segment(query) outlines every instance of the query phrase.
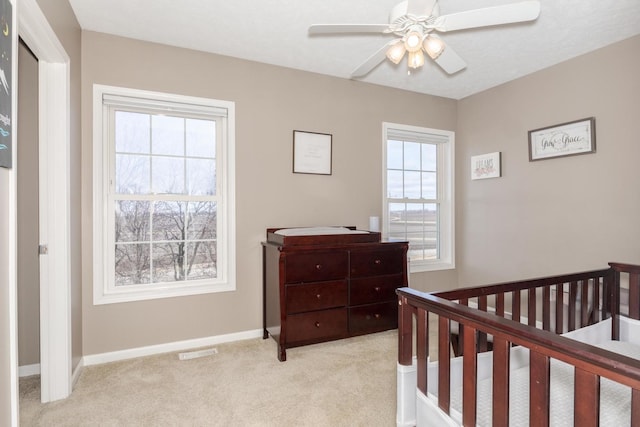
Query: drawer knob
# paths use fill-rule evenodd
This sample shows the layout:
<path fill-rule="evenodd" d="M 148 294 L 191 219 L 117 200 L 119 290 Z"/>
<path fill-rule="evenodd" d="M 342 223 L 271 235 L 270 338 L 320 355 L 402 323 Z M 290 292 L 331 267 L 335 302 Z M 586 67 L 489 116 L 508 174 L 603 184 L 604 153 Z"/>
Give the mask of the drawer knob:
<path fill-rule="evenodd" d="M 381 264 L 381 260 L 380 259 L 377 259 L 373 262 L 377 265 L 380 265 Z"/>
<path fill-rule="evenodd" d="M 317 299 L 321 299 L 321 294 L 319 293 L 316 295 Z"/>
<path fill-rule="evenodd" d="M 377 286 L 375 287 L 374 288 L 375 292 L 379 292 L 381 291 L 381 287 Z"/>
<path fill-rule="evenodd" d="M 373 315 L 375 316 L 374 317 L 377 319 L 378 319 L 382 316 L 378 313 L 377 313 Z"/>
<path fill-rule="evenodd" d="M 316 270 L 320 270 L 322 269 L 322 265 L 320 264 L 318 264 L 315 266 Z"/>
<path fill-rule="evenodd" d="M 320 328 L 321 325 L 320 322 L 316 321 L 315 323 L 315 327 L 318 328 Z"/>

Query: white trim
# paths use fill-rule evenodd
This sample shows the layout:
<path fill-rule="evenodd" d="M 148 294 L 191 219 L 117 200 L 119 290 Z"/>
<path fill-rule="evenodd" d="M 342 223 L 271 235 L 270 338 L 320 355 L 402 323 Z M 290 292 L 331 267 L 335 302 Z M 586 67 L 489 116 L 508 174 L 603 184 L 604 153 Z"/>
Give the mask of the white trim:
<path fill-rule="evenodd" d="M 17 106 L 18 68 L 18 40 L 15 36 L 17 26 L 17 16 L 20 10 L 15 0 L 10 0 L 12 5 L 12 48 L 13 52 L 11 76 L 12 100 L 11 111 L 13 112 L 12 135 L 12 169 L 8 170 L 8 197 L 8 219 L 9 223 L 7 240 L 8 252 L 8 300 L 9 351 L 10 409 L 8 417 L 12 426 L 17 427 L 19 423 L 18 355 L 18 351 L 17 276 L 17 148 L 17 124 L 18 110 Z"/>
<path fill-rule="evenodd" d="M 42 379 L 42 400 L 46 402 L 67 397 L 71 391 L 70 292 L 69 281 L 70 269 L 69 232 L 70 227 L 69 210 L 70 203 L 69 192 L 70 187 L 69 170 L 70 146 L 61 141 L 68 141 L 69 132 L 68 125 L 69 98 L 64 86 L 68 88 L 68 69 L 65 65 L 40 63 L 39 80 L 40 87 L 46 89 L 40 91 L 40 187 L 41 210 L 40 227 L 40 243 L 48 245 L 48 254 L 40 256 L 41 278 L 40 288 L 41 314 L 40 318 Z M 66 99 L 66 109 L 59 108 L 59 99 Z M 57 135 L 62 143 L 56 145 L 53 135 Z M 66 81 L 67 85 L 58 86 L 60 81 Z"/>
<path fill-rule="evenodd" d="M 263 329 L 258 329 L 222 335 L 174 342 L 156 345 L 135 348 L 105 353 L 83 356 L 83 366 L 88 366 L 101 364 L 160 354 L 172 352 L 176 352 L 226 343 L 258 338 L 262 338 L 263 334 Z"/>
<path fill-rule="evenodd" d="M 82 372 L 84 368 L 84 360 L 81 358 L 75 369 L 73 370 L 72 379 L 72 387 L 75 387 L 76 384 L 79 379 Z"/>
<path fill-rule="evenodd" d="M 20 0 L 19 34 L 39 60 L 39 95 L 40 207 L 40 242 L 48 245 L 48 255 L 40 256 L 41 270 L 40 286 L 41 400 L 45 402 L 66 398 L 71 393 L 71 327 L 70 282 L 70 244 L 69 240 L 70 218 L 70 59 L 35 0 Z"/>
<path fill-rule="evenodd" d="M 41 371 L 39 362 L 36 364 L 19 366 L 18 370 L 18 374 L 20 378 L 25 377 L 36 375 L 40 375 Z"/>
<path fill-rule="evenodd" d="M 235 218 L 235 102 L 228 101 L 94 84 L 93 89 L 93 261 L 93 304 L 97 305 L 219 292 L 232 291 L 236 290 Z M 167 109 L 167 104 L 178 104 L 189 107 L 186 111 L 195 111 L 197 106 L 204 106 L 205 110 L 219 115 L 217 119 L 221 129 L 222 143 L 217 155 L 222 166 L 217 170 L 224 172 L 217 175 L 217 201 L 225 210 L 218 216 L 219 226 L 217 231 L 220 248 L 218 255 L 218 277 L 212 281 L 198 281 L 177 283 L 123 286 L 119 287 L 113 286 L 113 251 L 106 252 L 107 238 L 113 231 L 113 208 L 108 205 L 113 198 L 107 197 L 110 190 L 110 184 L 107 179 L 107 168 L 113 168 L 112 149 L 109 131 L 107 113 L 104 108 L 105 98 L 122 103 L 128 102 L 132 106 L 137 98 L 143 100 L 144 104 L 151 107 L 160 105 Z"/>

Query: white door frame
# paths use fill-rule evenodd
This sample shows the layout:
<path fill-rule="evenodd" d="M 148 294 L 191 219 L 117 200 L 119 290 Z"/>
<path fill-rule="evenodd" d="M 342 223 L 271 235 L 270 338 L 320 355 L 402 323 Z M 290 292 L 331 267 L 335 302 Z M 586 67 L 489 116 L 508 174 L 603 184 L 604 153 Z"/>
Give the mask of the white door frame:
<path fill-rule="evenodd" d="M 66 398 L 71 394 L 72 385 L 70 254 L 70 59 L 35 0 L 21 0 L 17 8 L 18 20 L 18 33 L 39 60 L 39 143 L 40 243 L 48 246 L 48 254 L 40 256 L 40 333 L 41 401 L 46 402 Z"/>

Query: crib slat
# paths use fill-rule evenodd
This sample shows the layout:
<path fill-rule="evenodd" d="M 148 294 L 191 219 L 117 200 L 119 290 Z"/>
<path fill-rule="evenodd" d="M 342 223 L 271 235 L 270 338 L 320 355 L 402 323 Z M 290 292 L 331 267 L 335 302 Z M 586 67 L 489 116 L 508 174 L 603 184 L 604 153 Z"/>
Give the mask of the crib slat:
<path fill-rule="evenodd" d="M 619 288 L 619 271 L 614 274 L 605 278 L 605 291 L 604 295 L 606 295 L 605 306 L 606 314 L 605 319 L 611 317 L 613 325 L 612 328 L 612 339 L 619 339 L 616 331 L 613 330 L 617 328 L 615 317 L 615 315 L 619 313 L 619 301 L 617 301 Z"/>
<path fill-rule="evenodd" d="M 556 331 L 556 334 L 560 334 L 564 332 L 563 329 L 564 324 L 563 319 L 564 307 L 564 285 L 559 283 L 556 287 L 556 306 L 555 304 L 556 311 L 556 323 L 555 327 Z"/>
<path fill-rule="evenodd" d="M 528 320 L 528 325 L 531 326 L 536 327 L 537 314 L 536 288 L 530 288 L 528 291 L 528 314 L 527 312 Z"/>
<path fill-rule="evenodd" d="M 492 425 L 495 427 L 507 427 L 509 424 L 509 398 L 510 344 L 507 340 L 499 337 L 494 337 L 493 374 L 493 398 Z"/>
<path fill-rule="evenodd" d="M 543 306 L 542 308 L 543 318 L 543 329 L 550 332 L 550 287 L 546 285 L 543 289 L 543 298 L 542 302 Z"/>
<path fill-rule="evenodd" d="M 574 281 L 569 284 L 568 309 L 568 331 L 572 331 L 575 330 L 576 307 L 578 286 L 577 282 Z M 582 295 L 585 296 L 584 292 Z"/>
<path fill-rule="evenodd" d="M 593 299 L 592 311 L 593 309 L 592 322 L 597 323 L 603 320 L 601 316 L 601 310 L 599 309 L 600 305 L 600 295 L 601 281 L 599 277 L 595 277 L 591 280 L 593 280 L 592 292 L 593 294 L 592 301 Z M 602 288 L 604 284 L 604 280 L 602 280 Z"/>
<path fill-rule="evenodd" d="M 515 322 L 520 322 L 521 318 L 521 301 L 520 292 L 519 290 L 517 291 L 513 291 L 512 294 L 512 320 L 517 321 Z"/>
<path fill-rule="evenodd" d="M 427 396 L 427 376 L 428 370 L 427 365 L 427 361 L 429 350 L 428 312 L 423 309 L 418 309 L 417 314 L 417 323 L 416 327 L 417 331 L 416 353 L 417 363 L 417 388 Z"/>
<path fill-rule="evenodd" d="M 582 281 L 581 306 L 581 311 L 580 316 L 581 322 L 580 327 L 588 326 L 589 322 L 588 303 L 588 298 L 589 280 Z"/>
<path fill-rule="evenodd" d="M 619 340 L 620 332 L 620 323 L 619 319 L 620 307 L 620 275 L 618 271 L 613 277 L 613 279 L 610 283 L 608 294 L 608 302 L 610 306 L 610 312 L 612 320 L 611 325 L 612 325 L 611 336 L 611 340 Z"/>
<path fill-rule="evenodd" d="M 465 333 L 465 339 L 463 359 L 463 391 L 462 414 L 463 425 L 471 427 L 476 425 L 476 405 L 477 383 L 477 360 L 475 336 L 476 336 L 476 329 L 470 326 L 464 325 Z"/>
<path fill-rule="evenodd" d="M 598 376 L 592 373 L 583 370 L 575 367 L 574 394 L 574 425 L 584 427 L 596 427 L 599 425 L 600 393 L 600 380 Z"/>
<path fill-rule="evenodd" d="M 530 427 L 549 427 L 550 371 L 549 357 L 535 351 L 531 350 L 530 355 L 530 412 L 529 417 L 530 423 Z"/>
<path fill-rule="evenodd" d="M 449 352 L 450 342 L 450 319 L 440 316 L 438 318 L 439 328 L 438 335 L 439 339 L 438 356 L 438 404 L 441 409 L 449 415 L 450 401 L 450 356 Z M 462 333 L 462 329 L 461 327 L 459 332 Z"/>
<path fill-rule="evenodd" d="M 462 325 L 458 325 L 459 335 L 458 333 L 457 351 L 455 355 L 458 356 L 462 355 L 463 350 L 464 346 L 464 329 Z M 468 306 L 468 298 L 464 298 L 459 300 L 459 303 L 463 305 Z"/>
<path fill-rule="evenodd" d="M 488 349 L 488 344 L 487 333 L 478 331 L 478 352 L 486 352 Z M 485 312 L 487 311 L 487 296 L 479 296 L 478 299 L 478 309 Z"/>
<path fill-rule="evenodd" d="M 630 273 L 629 276 L 629 317 L 636 319 L 640 319 L 640 304 L 638 304 L 640 297 L 640 275 L 638 274 Z"/>
<path fill-rule="evenodd" d="M 496 315 L 501 316 L 499 317 L 504 317 L 504 299 L 505 301 L 504 293 L 498 293 L 496 296 Z"/>

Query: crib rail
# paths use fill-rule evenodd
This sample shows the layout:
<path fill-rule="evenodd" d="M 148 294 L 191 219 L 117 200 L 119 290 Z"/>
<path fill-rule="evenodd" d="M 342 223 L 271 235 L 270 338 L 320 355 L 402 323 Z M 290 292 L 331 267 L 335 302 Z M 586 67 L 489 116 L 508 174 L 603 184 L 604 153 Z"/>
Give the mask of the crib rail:
<path fill-rule="evenodd" d="M 628 316 L 640 318 L 640 266 L 610 262 L 610 268 L 596 271 L 429 294 L 406 288 L 399 289 L 399 365 L 412 365 L 414 331 L 416 335 L 417 388 L 427 396 L 427 365 L 429 350 L 429 314 L 438 315 L 438 405 L 445 413 L 450 414 L 450 350 L 452 325 L 456 324 L 458 332 L 465 338 L 460 342 L 463 356 L 462 411 L 462 423 L 466 426 L 476 426 L 477 353 L 485 350 L 488 336 L 492 338 L 493 356 L 493 391 L 492 414 L 494 426 L 509 426 L 509 378 L 510 350 L 515 344 L 529 349 L 530 383 L 530 426 L 549 426 L 550 360 L 556 359 L 574 366 L 575 389 L 580 391 L 580 398 L 574 398 L 574 425 L 597 426 L 599 422 L 600 378 L 606 378 L 632 388 L 630 425 L 640 425 L 640 361 L 557 335 L 565 330 L 588 325 L 612 316 L 612 335 L 615 339 L 619 330 L 617 323 L 620 313 L 620 273 L 628 274 L 629 302 Z M 521 293 L 526 293 L 526 322 L 522 323 Z M 494 310 L 490 313 L 488 296 L 494 305 Z M 470 301 L 475 301 L 477 310 L 469 306 Z M 565 298 L 568 306 L 568 310 L 564 310 Z M 552 323 L 552 309 L 556 315 Z"/>
<path fill-rule="evenodd" d="M 504 283 L 478 287 L 464 288 L 433 294 L 439 297 L 457 302 L 463 305 L 470 305 L 485 312 L 490 308 L 497 315 L 541 329 L 559 334 L 596 323 L 620 312 L 620 298 L 613 298 L 615 286 L 613 268 L 600 270 Z M 464 347 L 464 328 L 454 328 L 455 332 L 451 336 L 455 356 L 461 355 Z M 481 332 L 477 337 L 478 351 L 486 351 L 490 349 L 487 339 L 487 335 Z"/>

